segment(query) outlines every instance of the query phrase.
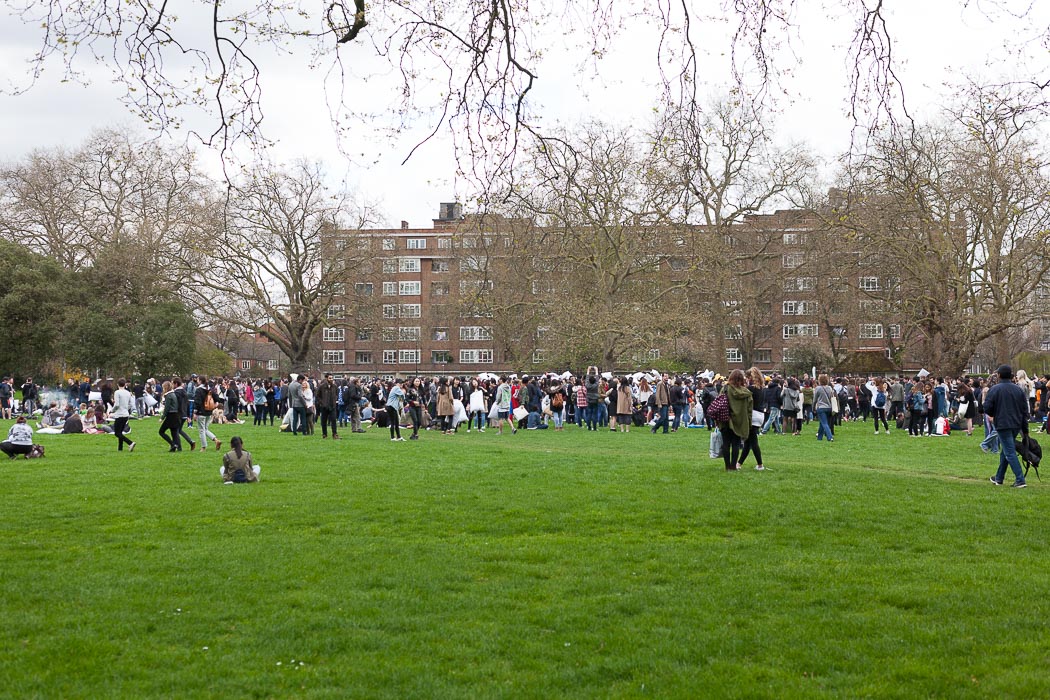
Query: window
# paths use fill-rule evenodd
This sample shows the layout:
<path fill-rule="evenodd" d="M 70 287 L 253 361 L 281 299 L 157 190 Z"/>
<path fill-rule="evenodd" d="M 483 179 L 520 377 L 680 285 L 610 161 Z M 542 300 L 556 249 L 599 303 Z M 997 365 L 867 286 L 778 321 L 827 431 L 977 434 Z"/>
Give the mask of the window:
<path fill-rule="evenodd" d="M 382 317 L 385 319 L 390 319 L 397 318 L 397 305 L 391 304 L 383 304 L 382 307 Z"/>
<path fill-rule="evenodd" d="M 360 365 L 363 364 L 373 364 L 373 353 L 366 351 L 359 351 L 355 353 L 355 363 Z"/>
<path fill-rule="evenodd" d="M 382 283 L 382 294 L 385 296 L 397 295 L 398 283 L 391 281 L 387 281 Z"/>
<path fill-rule="evenodd" d="M 803 264 L 805 260 L 805 255 L 802 253 L 787 253 L 782 256 L 782 267 L 788 269 L 797 268 Z"/>
<path fill-rule="evenodd" d="M 539 364 L 545 362 L 546 358 L 545 351 L 541 349 L 535 349 L 532 355 L 531 360 L 532 364 Z"/>
<path fill-rule="evenodd" d="M 816 285 L 816 280 L 812 277 L 794 277 L 790 278 L 786 278 L 783 283 L 783 288 L 785 292 L 805 291 L 812 291 Z"/>
<path fill-rule="evenodd" d="M 782 363 L 789 363 L 796 361 L 796 348 L 782 348 Z"/>
<path fill-rule="evenodd" d="M 269 370 L 278 370 L 278 360 L 274 359 L 269 359 L 271 360 L 267 360 L 266 367 Z"/>
<path fill-rule="evenodd" d="M 545 278 L 543 279 L 536 279 L 532 280 L 531 284 L 532 294 L 549 294 L 554 292 L 554 286 L 551 280 Z"/>
<path fill-rule="evenodd" d="M 431 296 L 445 296 L 449 294 L 449 284 L 441 282 L 431 282 Z"/>
<path fill-rule="evenodd" d="M 333 294 L 337 296 L 345 296 L 346 292 L 346 284 L 343 282 L 338 282 L 333 284 Z"/>
<path fill-rule="evenodd" d="M 396 240 L 392 238 L 383 238 L 381 248 L 385 251 L 391 251 L 396 249 Z"/>
<path fill-rule="evenodd" d="M 417 273 L 421 271 L 421 262 L 419 258 L 401 258 L 398 262 L 398 271 L 402 273 Z"/>
<path fill-rule="evenodd" d="M 743 360 L 742 354 L 739 348 L 726 348 L 726 359 L 727 363 L 741 363 Z"/>
<path fill-rule="evenodd" d="M 417 296 L 421 294 L 421 281 L 403 281 L 398 283 L 398 294 L 402 296 L 411 295 Z"/>
<path fill-rule="evenodd" d="M 878 299 L 864 299 L 859 301 L 859 307 L 862 312 L 881 312 L 885 310 L 885 304 L 884 300 Z"/>
<path fill-rule="evenodd" d="M 859 280 L 859 286 L 861 290 L 868 291 L 880 291 L 879 277 L 861 277 Z"/>
<path fill-rule="evenodd" d="M 831 329 L 831 333 L 833 337 L 838 338 L 845 338 L 849 335 L 846 326 L 833 326 Z"/>
<path fill-rule="evenodd" d="M 491 327 L 487 326 L 462 326 L 459 335 L 461 341 L 472 341 L 491 340 L 493 336 Z"/>
<path fill-rule="evenodd" d="M 653 348 L 647 351 L 646 355 L 646 359 L 650 361 L 655 361 L 660 359 L 661 355 L 661 350 Z"/>
<path fill-rule="evenodd" d="M 782 311 L 783 315 L 812 315 L 816 313 L 817 309 L 817 303 L 813 301 L 784 301 L 782 305 Z"/>
<path fill-rule="evenodd" d="M 415 327 L 400 327 L 398 330 L 398 341 L 419 341 L 421 337 L 421 328 L 417 326 Z"/>
<path fill-rule="evenodd" d="M 440 342 L 444 342 L 448 341 L 449 337 L 449 329 L 446 327 L 441 327 L 433 329 L 432 340 Z"/>
<path fill-rule="evenodd" d="M 343 319 L 345 315 L 345 305 L 330 305 L 327 310 L 327 318 L 332 319 Z"/>
<path fill-rule="evenodd" d="M 356 341 L 372 341 L 373 333 L 371 329 L 359 329 L 356 333 Z"/>
<path fill-rule="evenodd" d="M 388 259 L 382 261 L 382 272 L 385 274 L 391 274 L 396 273 L 398 268 L 398 264 L 396 260 Z"/>
<path fill-rule="evenodd" d="M 452 361 L 451 353 L 447 351 L 432 351 L 431 362 L 434 364 L 445 364 Z"/>
<path fill-rule="evenodd" d="M 688 269 L 688 263 L 685 259 L 679 258 L 670 258 L 668 262 L 671 270 L 676 271 L 683 271 Z"/>
<path fill-rule="evenodd" d="M 754 362 L 757 364 L 772 364 L 772 351 L 769 349 L 756 349 L 754 352 Z"/>
<path fill-rule="evenodd" d="M 783 241 L 784 245 L 805 245 L 807 242 L 807 236 L 803 233 L 795 233 L 789 232 L 783 234 Z"/>
<path fill-rule="evenodd" d="M 382 363 L 385 364 L 397 364 L 397 350 L 383 350 Z"/>
<path fill-rule="evenodd" d="M 783 338 L 804 337 L 816 337 L 818 334 L 818 326 L 815 324 L 785 324 L 783 327 Z"/>
<path fill-rule="evenodd" d="M 383 342 L 387 343 L 391 343 L 396 341 L 397 337 L 397 331 L 395 327 L 383 327 L 381 333 L 381 338 Z"/>
<path fill-rule="evenodd" d="M 880 339 L 884 337 L 883 327 L 882 324 L 874 323 L 864 323 L 860 325 L 860 339 Z"/>
<path fill-rule="evenodd" d="M 421 304 L 401 304 L 399 307 L 399 316 L 402 318 L 421 318 Z"/>
<path fill-rule="evenodd" d="M 742 330 L 740 324 L 735 326 L 729 326 L 724 329 L 724 338 L 727 340 L 731 340 L 738 339 L 742 338 Z"/>
<path fill-rule="evenodd" d="M 345 341 L 345 328 L 335 328 L 327 327 L 323 329 L 323 341 L 328 342 L 341 342 Z"/>
<path fill-rule="evenodd" d="M 426 248 L 426 244 L 427 242 L 425 238 L 411 238 L 407 240 L 407 248 L 410 250 L 422 250 Z"/>
<path fill-rule="evenodd" d="M 491 364 L 493 361 L 493 351 L 490 349 L 464 349 L 460 351 L 460 363 L 467 364 Z"/>
<path fill-rule="evenodd" d="M 410 350 L 398 350 L 398 362 L 402 364 L 419 364 L 421 354 L 419 349 L 412 349 Z"/>
<path fill-rule="evenodd" d="M 452 245 L 452 240 L 449 238 L 438 238 L 438 249 L 451 249 Z"/>
<path fill-rule="evenodd" d="M 888 328 L 888 333 L 890 338 L 894 339 L 898 339 L 902 337 L 902 332 L 900 324 L 891 324 Z"/>
<path fill-rule="evenodd" d="M 241 364 L 241 369 L 244 370 L 250 370 L 252 365 L 252 361 L 250 360 L 242 360 L 240 364 Z"/>
<path fill-rule="evenodd" d="M 363 282 L 359 282 L 354 284 L 355 293 L 362 296 L 373 296 L 374 286 L 372 283 Z"/>
<path fill-rule="evenodd" d="M 483 257 L 466 257 L 459 260 L 459 269 L 461 272 L 472 271 L 483 271 L 487 266 L 487 259 Z"/>
<path fill-rule="evenodd" d="M 441 273 L 442 272 L 449 272 L 449 262 L 446 260 L 431 260 L 431 272 Z"/>
<path fill-rule="evenodd" d="M 461 293 L 491 291 L 494 287 L 494 283 L 490 280 L 460 280 L 459 287 Z"/>
<path fill-rule="evenodd" d="M 336 251 L 342 251 L 346 250 L 347 246 L 347 240 L 343 238 L 338 238 L 333 240 L 333 246 Z"/>
<path fill-rule="evenodd" d="M 323 350 L 322 364 L 327 365 L 341 365 L 345 364 L 345 351 L 341 350 Z"/>

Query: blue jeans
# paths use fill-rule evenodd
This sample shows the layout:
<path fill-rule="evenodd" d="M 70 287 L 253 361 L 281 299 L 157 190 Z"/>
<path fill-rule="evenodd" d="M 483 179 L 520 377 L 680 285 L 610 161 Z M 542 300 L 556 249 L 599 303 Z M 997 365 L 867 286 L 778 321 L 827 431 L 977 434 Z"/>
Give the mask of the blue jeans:
<path fill-rule="evenodd" d="M 588 430 L 597 430 L 598 425 L 599 411 L 598 405 L 588 405 L 585 412 L 584 417 Z"/>
<path fill-rule="evenodd" d="M 770 408 L 770 414 L 760 432 L 765 433 L 772 427 L 777 434 L 782 434 L 783 432 L 779 422 L 781 411 L 779 407 L 774 406 Z"/>
<path fill-rule="evenodd" d="M 1016 483 L 1025 483 L 1024 477 L 1016 451 L 1015 441 L 1021 430 L 1015 429 L 1000 429 L 997 431 L 1001 445 L 1000 460 L 998 469 L 995 477 L 997 482 L 1002 482 L 1004 478 L 1007 466 L 1008 464 L 1014 473 Z"/>
<path fill-rule="evenodd" d="M 996 429 L 987 416 L 985 416 L 985 430 L 986 436 L 981 445 L 982 448 L 986 448 L 990 452 L 998 452 L 1000 448 L 1000 441 Z"/>
<path fill-rule="evenodd" d="M 671 427 L 676 431 L 680 425 L 688 425 L 688 419 L 684 417 L 686 416 L 687 404 L 675 404 L 673 408 L 674 408 L 675 417 Z"/>
<path fill-rule="evenodd" d="M 299 407 L 293 407 L 292 410 L 293 411 L 290 422 L 290 426 L 293 434 L 297 434 L 300 430 L 305 431 L 306 427 L 306 410 L 304 406 Z"/>
<path fill-rule="evenodd" d="M 602 400 L 597 406 L 597 422 L 599 427 L 606 427 L 609 422 L 608 406 Z"/>
<path fill-rule="evenodd" d="M 816 412 L 819 424 L 817 439 L 822 440 L 825 436 L 829 441 L 833 439 L 833 435 L 829 423 L 831 412 L 831 408 L 819 408 Z"/>
<path fill-rule="evenodd" d="M 564 408 L 556 410 L 552 410 L 552 416 L 555 428 L 561 428 L 564 420 L 563 414 Z"/>
<path fill-rule="evenodd" d="M 528 413 L 527 420 L 527 429 L 531 430 L 536 429 L 544 429 L 548 427 L 542 421 L 542 415 L 536 411 Z"/>
<path fill-rule="evenodd" d="M 659 417 L 652 429 L 654 433 L 661 427 L 663 428 L 663 433 L 668 433 L 669 423 L 669 405 L 665 404 L 665 405 L 657 407 Z"/>

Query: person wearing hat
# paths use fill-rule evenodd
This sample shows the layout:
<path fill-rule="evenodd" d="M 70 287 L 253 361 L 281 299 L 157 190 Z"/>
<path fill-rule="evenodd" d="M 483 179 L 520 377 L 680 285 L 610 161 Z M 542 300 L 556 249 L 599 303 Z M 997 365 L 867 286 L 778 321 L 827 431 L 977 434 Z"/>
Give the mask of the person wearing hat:
<path fill-rule="evenodd" d="M 1029 401 L 1025 391 L 1011 380 L 1013 376 L 1012 367 L 1003 364 L 997 371 L 1000 381 L 989 390 L 984 402 L 984 410 L 994 425 L 1000 440 L 1001 447 L 998 471 L 990 480 L 994 485 L 1003 485 L 1007 464 L 1012 470 L 1016 479 L 1011 487 L 1024 488 L 1026 484 L 1016 452 L 1015 441 L 1019 434 L 1028 430 Z"/>

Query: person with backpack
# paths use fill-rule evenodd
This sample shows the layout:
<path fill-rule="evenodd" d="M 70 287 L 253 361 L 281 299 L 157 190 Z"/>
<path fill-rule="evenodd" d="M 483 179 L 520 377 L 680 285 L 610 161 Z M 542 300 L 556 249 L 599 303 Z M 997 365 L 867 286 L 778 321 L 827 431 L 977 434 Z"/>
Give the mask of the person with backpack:
<path fill-rule="evenodd" d="M 223 455 L 223 464 L 220 471 L 224 484 L 251 483 L 258 482 L 261 469 L 258 465 L 253 464 L 251 453 L 243 449 L 243 442 L 241 437 L 233 436 L 230 442 L 231 449 Z"/>
<path fill-rule="evenodd" d="M 559 381 L 554 383 L 549 392 L 550 409 L 553 422 L 554 422 L 554 429 L 559 431 L 563 429 L 565 405 L 565 393 L 562 383 Z"/>
<path fill-rule="evenodd" d="M 206 451 L 207 440 L 214 441 L 215 450 L 218 451 L 222 443 L 209 431 L 209 426 L 213 418 L 213 412 L 217 405 L 209 382 L 206 378 L 200 377 L 195 393 L 194 407 L 199 436 L 200 451 Z"/>
<path fill-rule="evenodd" d="M 885 430 L 885 434 L 889 434 L 890 430 L 886 418 L 886 412 L 888 401 L 887 386 L 885 381 L 880 381 L 877 385 L 872 399 L 871 406 L 875 430 L 875 434 L 879 435 L 879 422 L 881 418 Z"/>

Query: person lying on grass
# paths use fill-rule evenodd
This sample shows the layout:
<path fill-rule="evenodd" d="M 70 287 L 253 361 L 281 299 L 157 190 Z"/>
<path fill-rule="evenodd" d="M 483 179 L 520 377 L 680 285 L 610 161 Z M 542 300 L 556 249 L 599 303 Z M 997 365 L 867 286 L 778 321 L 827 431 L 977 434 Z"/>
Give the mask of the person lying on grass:
<path fill-rule="evenodd" d="M 240 436 L 233 436 L 230 442 L 231 449 L 223 455 L 223 465 L 220 470 L 224 484 L 258 482 L 260 470 L 259 465 L 253 465 L 251 453 L 243 449 L 243 442 Z"/>

